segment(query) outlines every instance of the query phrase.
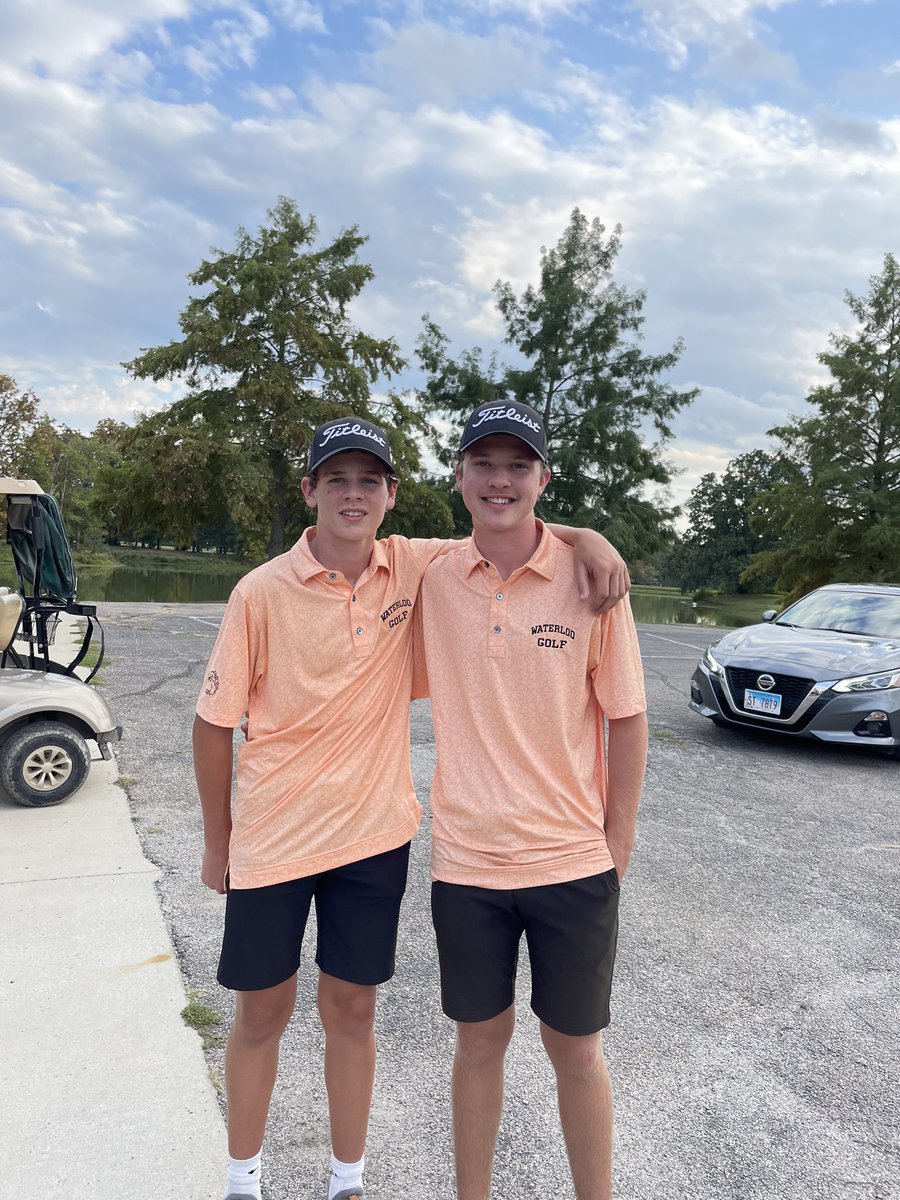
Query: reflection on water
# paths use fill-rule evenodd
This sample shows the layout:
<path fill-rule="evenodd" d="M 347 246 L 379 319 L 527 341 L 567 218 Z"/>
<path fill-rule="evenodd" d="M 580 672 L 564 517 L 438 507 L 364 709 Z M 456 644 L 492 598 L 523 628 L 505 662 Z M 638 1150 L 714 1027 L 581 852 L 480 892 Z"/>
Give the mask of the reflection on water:
<path fill-rule="evenodd" d="M 85 602 L 147 602 L 180 603 L 225 601 L 236 583 L 251 567 L 235 568 L 233 572 L 215 574 L 186 570 L 164 570 L 126 566 L 119 566 L 103 571 L 87 569 L 79 574 L 78 598 Z M 685 624 L 738 627 L 758 622 L 764 609 L 777 606 L 776 598 L 768 596 L 740 596 L 724 597 L 714 605 L 706 603 L 693 604 L 689 597 L 633 592 L 631 600 L 635 618 L 638 622 L 658 624 Z"/>
<path fill-rule="evenodd" d="M 689 598 L 672 595 L 660 595 L 632 592 L 631 602 L 635 620 L 642 623 L 665 624 L 690 624 L 708 626 L 740 627 L 760 622 L 762 612 L 767 609 L 778 607 L 777 598 L 770 596 L 727 596 L 713 604 L 706 602 L 694 604 Z"/>
<path fill-rule="evenodd" d="M 235 584 L 251 567 L 237 568 L 232 572 L 217 574 L 192 571 L 165 571 L 152 568 L 138 568 L 127 566 L 118 566 L 102 572 L 86 569 L 78 574 L 78 599 L 83 602 L 166 602 L 170 603 L 213 602 L 226 600 Z"/>

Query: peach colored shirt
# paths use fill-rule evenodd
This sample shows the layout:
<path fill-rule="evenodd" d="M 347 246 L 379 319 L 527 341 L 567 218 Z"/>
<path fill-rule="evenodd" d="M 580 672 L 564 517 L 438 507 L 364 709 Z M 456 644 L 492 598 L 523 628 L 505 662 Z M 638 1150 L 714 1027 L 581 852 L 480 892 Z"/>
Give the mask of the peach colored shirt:
<path fill-rule="evenodd" d="M 244 576 L 231 595 L 208 666 L 196 712 L 215 726 L 234 727 L 249 713 L 248 737 L 239 749 L 229 868 L 233 888 L 258 887 L 307 876 L 400 847 L 416 833 L 421 815 L 410 773 L 408 709 L 412 676 L 413 614 L 425 566 L 449 544 L 439 540 L 411 540 L 395 537 L 376 542 L 369 566 L 353 587 L 340 572 L 327 571 L 310 550 L 316 531 L 309 528 L 291 550 Z"/>
<path fill-rule="evenodd" d="M 440 881 L 503 889 L 563 882 L 606 871 L 613 866 L 603 831 L 606 784 L 604 718 L 623 718 L 643 712 L 646 706 L 639 646 L 627 598 L 598 618 L 577 596 L 571 549 L 543 528 L 540 544 L 531 559 L 504 581 L 471 539 L 430 565 L 424 577 L 419 615 L 438 754 L 432 789 L 433 877 Z"/>

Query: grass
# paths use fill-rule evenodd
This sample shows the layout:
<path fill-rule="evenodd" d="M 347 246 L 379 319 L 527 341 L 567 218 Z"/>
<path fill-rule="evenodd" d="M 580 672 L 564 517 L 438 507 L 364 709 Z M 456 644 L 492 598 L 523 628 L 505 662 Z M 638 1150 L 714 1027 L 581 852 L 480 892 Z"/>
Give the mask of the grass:
<path fill-rule="evenodd" d="M 121 775 L 114 781 L 115 785 L 125 790 L 137 784 L 138 780 L 136 778 L 125 775 Z"/>
<path fill-rule="evenodd" d="M 200 1035 L 204 1049 L 211 1049 L 220 1048 L 223 1043 L 223 1038 L 216 1028 L 222 1023 L 222 1019 L 216 1011 L 208 1006 L 201 1003 L 196 999 L 196 993 L 189 989 L 188 994 L 190 998 L 188 1003 L 180 1014 L 186 1025 L 193 1029 Z"/>

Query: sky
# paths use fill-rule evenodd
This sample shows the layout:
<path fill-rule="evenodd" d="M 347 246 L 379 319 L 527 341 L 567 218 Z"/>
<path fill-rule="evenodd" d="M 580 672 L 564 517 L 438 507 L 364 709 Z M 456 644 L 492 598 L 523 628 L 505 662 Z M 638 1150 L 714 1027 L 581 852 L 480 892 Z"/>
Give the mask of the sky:
<path fill-rule="evenodd" d="M 230 248 L 238 226 L 256 229 L 282 194 L 316 217 L 324 240 L 353 224 L 370 238 L 362 253 L 376 274 L 353 308 L 357 324 L 375 336 L 395 336 L 411 365 L 391 386 L 416 386 L 414 351 L 424 312 L 444 327 L 453 354 L 476 345 L 502 352 L 502 329 L 490 289 L 499 278 L 521 289 L 536 278 L 541 248 L 559 240 L 573 206 L 623 233 L 615 281 L 646 292 L 644 347 L 659 354 L 683 337 L 686 349 L 667 381 L 701 394 L 678 418 L 666 454 L 678 471 L 671 497 L 682 504 L 704 471 L 720 472 L 737 453 L 768 444 L 765 431 L 804 410 L 807 390 L 826 377 L 816 358 L 831 334 L 854 328 L 843 293 L 865 293 L 886 252 L 900 252 L 900 6 L 893 0 L 428 0 L 73 0 L 6 0 L 0 11 L 0 370 L 36 392 L 50 417 L 87 432 L 103 416 L 127 421 L 182 394 L 178 384 L 131 380 L 120 363 L 178 335 L 177 316 L 191 294 L 186 277 L 215 246 Z"/>

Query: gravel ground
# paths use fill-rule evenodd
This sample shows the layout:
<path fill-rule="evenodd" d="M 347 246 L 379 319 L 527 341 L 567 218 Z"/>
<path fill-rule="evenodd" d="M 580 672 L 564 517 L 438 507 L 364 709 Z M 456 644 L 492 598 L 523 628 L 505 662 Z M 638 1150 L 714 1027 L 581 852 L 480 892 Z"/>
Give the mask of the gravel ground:
<path fill-rule="evenodd" d="M 900 763 L 868 753 L 718 728 L 687 710 L 688 679 L 703 647 L 721 632 L 690 627 L 641 626 L 648 685 L 651 751 L 636 852 L 623 891 L 613 1017 L 605 1042 L 616 1094 L 615 1195 L 623 1200 L 900 1200 L 900 981 Z M 159 896 L 188 986 L 228 1024 L 232 1001 L 214 981 L 224 901 L 200 885 L 201 828 L 189 757 L 192 712 L 223 605 L 103 604 L 111 664 L 103 669 L 105 696 L 128 731 L 118 758 L 145 853 L 162 869 Z M 397 974 L 378 1001 L 379 1071 L 368 1149 L 370 1198 L 452 1195 L 448 1089 L 453 1030 L 439 1010 L 435 953 L 428 915 L 429 787 L 435 752 L 427 702 L 412 708 L 413 771 L 426 817 L 414 849 L 402 921 Z M 285 1037 L 266 1147 L 266 1200 L 322 1199 L 329 1148 L 320 1065 L 323 1040 L 313 1003 L 314 965 L 305 954 L 296 1015 Z M 519 985 L 519 1025 L 509 1057 L 506 1104 L 495 1169 L 494 1195 L 517 1200 L 569 1195 L 569 1179 L 556 1115 L 551 1076 L 527 1002 L 526 969 Z M 222 1049 L 208 1049 L 212 1077 L 222 1076 Z"/>

